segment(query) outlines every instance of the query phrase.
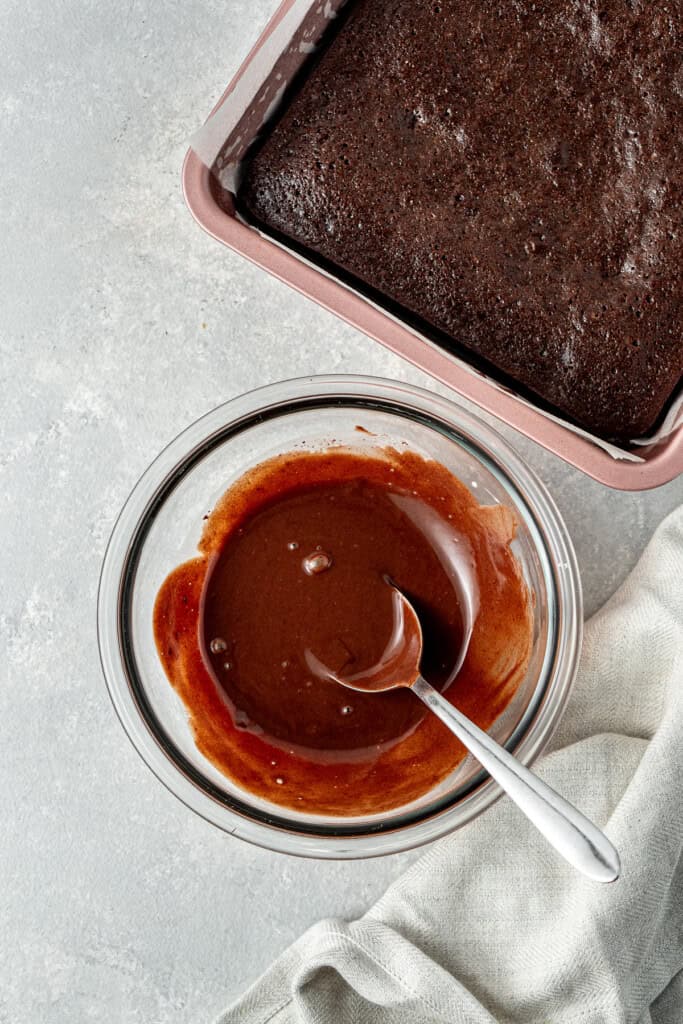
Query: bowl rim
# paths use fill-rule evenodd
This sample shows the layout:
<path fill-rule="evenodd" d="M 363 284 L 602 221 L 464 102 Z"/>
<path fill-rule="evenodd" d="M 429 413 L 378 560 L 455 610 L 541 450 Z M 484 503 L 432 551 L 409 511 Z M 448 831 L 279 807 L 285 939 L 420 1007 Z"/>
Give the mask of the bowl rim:
<path fill-rule="evenodd" d="M 97 599 L 97 627 L 100 659 L 109 695 L 126 734 L 147 766 L 166 788 L 194 812 L 226 832 L 273 851 L 327 859 L 356 859 L 406 851 L 454 831 L 487 809 L 503 792 L 482 769 L 460 797 L 450 797 L 446 807 L 432 809 L 427 817 L 405 824 L 399 819 L 393 827 L 369 826 L 359 834 L 353 827 L 308 827 L 283 817 L 257 812 L 258 819 L 235 809 L 219 798 L 219 790 L 200 775 L 178 752 L 171 753 L 144 707 L 144 685 L 137 685 L 130 662 L 129 596 L 137 558 L 155 515 L 179 480 L 212 449 L 254 422 L 313 406 L 375 408 L 420 422 L 464 447 L 493 473 L 528 514 L 525 518 L 552 589 L 551 604 L 556 632 L 554 645 L 547 648 L 534 697 L 505 745 L 525 764 L 531 764 L 548 742 L 562 714 L 577 671 L 582 635 L 582 594 L 577 561 L 566 527 L 546 487 L 495 429 L 451 400 L 408 383 L 369 376 L 337 374 L 288 379 L 262 386 L 231 399 L 195 420 L 166 445 L 139 477 L 116 520 L 103 560 Z"/>

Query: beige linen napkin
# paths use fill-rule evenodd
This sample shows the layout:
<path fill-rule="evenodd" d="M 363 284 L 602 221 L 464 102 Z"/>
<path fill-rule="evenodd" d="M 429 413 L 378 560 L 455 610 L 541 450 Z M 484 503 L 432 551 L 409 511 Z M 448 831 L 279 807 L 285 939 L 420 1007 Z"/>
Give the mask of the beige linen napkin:
<path fill-rule="evenodd" d="M 462 831 L 434 845 L 360 921 L 326 920 L 314 926 L 288 950 L 239 1002 L 222 1016 L 221 1024 L 476 1024 L 590 1024 L 683 1024 L 683 542 L 683 506 L 661 525 L 634 572 L 618 592 L 587 626 L 580 672 L 569 707 L 549 753 L 537 764 L 538 773 L 605 828 L 621 853 L 623 873 L 619 882 L 606 887 L 585 880 L 560 860 L 506 798 Z"/>

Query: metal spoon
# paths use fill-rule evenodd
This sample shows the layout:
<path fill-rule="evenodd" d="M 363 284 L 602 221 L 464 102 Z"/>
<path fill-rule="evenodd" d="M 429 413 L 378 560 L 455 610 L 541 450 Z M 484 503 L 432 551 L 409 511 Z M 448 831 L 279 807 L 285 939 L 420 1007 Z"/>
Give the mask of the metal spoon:
<path fill-rule="evenodd" d="M 595 881 L 606 883 L 616 880 L 620 873 L 619 855 L 607 837 L 588 819 L 453 706 L 419 674 L 423 642 L 421 626 L 415 610 L 405 596 L 394 588 L 395 626 L 391 640 L 380 663 L 371 670 L 342 678 L 329 672 L 309 651 L 309 659 L 314 670 L 353 690 L 380 692 L 402 687 L 412 690 L 441 720 L 468 749 L 558 852 L 577 869 Z"/>

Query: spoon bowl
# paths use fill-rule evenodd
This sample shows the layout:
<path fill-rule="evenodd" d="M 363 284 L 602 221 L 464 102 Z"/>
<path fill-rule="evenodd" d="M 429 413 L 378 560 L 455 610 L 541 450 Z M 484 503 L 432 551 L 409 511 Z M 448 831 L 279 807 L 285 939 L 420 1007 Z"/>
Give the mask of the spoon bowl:
<path fill-rule="evenodd" d="M 341 675 L 332 672 L 309 648 L 305 653 L 305 659 L 310 672 L 319 678 L 329 679 L 357 692 L 383 692 L 401 688 L 411 688 L 419 676 L 423 645 L 422 628 L 418 617 L 412 605 L 400 590 L 392 585 L 393 625 L 391 637 L 380 658 L 375 665 L 354 673 Z M 456 672 L 460 669 L 465 655 L 461 651 Z"/>

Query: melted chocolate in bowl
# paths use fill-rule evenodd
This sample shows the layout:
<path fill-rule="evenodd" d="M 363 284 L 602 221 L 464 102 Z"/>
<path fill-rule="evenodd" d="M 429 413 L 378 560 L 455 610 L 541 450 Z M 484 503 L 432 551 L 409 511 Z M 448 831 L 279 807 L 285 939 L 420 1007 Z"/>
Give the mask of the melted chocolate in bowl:
<path fill-rule="evenodd" d="M 379 707 L 376 697 L 351 693 L 338 684 L 315 673 L 315 659 L 335 675 L 361 674 L 380 662 L 394 631 L 395 613 L 390 578 L 419 604 L 426 637 L 425 671 L 436 685 L 446 685 L 458 656 L 462 639 L 460 608 L 454 578 L 457 568 L 443 563 L 437 548 L 402 507 L 405 498 L 363 479 L 339 483 L 320 483 L 281 499 L 259 511 L 221 551 L 206 580 L 200 626 L 202 645 L 216 679 L 237 710 L 246 729 L 252 723 L 272 740 L 330 754 L 362 750 L 402 738 L 424 717 L 420 704 L 410 694 L 388 694 Z"/>
<path fill-rule="evenodd" d="M 377 812 L 411 802 L 445 778 L 466 754 L 462 747 L 410 692 L 352 693 L 316 670 L 321 664 L 337 675 L 352 678 L 377 665 L 390 645 L 396 624 L 392 584 L 405 593 L 418 613 L 424 636 L 422 674 L 483 728 L 488 728 L 509 702 L 527 670 L 532 640 L 532 601 L 509 545 L 515 533 L 514 516 L 502 506 L 484 507 L 442 466 L 411 453 L 378 448 L 373 457 L 335 449 L 320 453 L 294 453 L 262 464 L 231 487 L 206 522 L 197 557 L 174 570 L 163 584 L 155 603 L 155 639 L 167 675 L 187 706 L 198 749 L 238 785 L 274 803 L 307 812 L 348 816 Z M 474 619 L 466 659 L 458 672 L 465 622 Z"/>

